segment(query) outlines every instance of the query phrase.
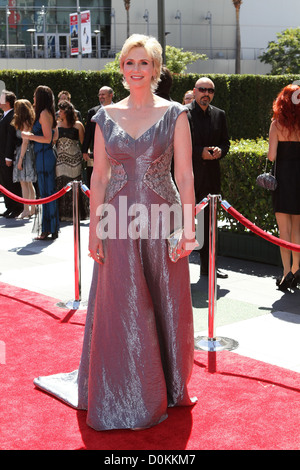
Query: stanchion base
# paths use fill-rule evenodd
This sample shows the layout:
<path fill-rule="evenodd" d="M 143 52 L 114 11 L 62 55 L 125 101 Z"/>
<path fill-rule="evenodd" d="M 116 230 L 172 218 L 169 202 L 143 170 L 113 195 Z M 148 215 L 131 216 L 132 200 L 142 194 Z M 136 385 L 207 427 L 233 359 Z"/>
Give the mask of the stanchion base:
<path fill-rule="evenodd" d="M 87 307 L 87 302 L 80 301 L 74 300 L 70 300 L 70 301 L 63 303 L 65 302 L 59 302 L 55 305 L 60 308 L 75 310 L 84 309 Z"/>
<path fill-rule="evenodd" d="M 203 337 L 196 337 L 194 341 L 194 345 L 195 349 L 200 350 L 212 352 L 217 351 L 227 350 L 231 350 L 235 349 L 239 346 L 238 342 L 232 339 L 224 337 L 217 337 L 213 338 Z"/>

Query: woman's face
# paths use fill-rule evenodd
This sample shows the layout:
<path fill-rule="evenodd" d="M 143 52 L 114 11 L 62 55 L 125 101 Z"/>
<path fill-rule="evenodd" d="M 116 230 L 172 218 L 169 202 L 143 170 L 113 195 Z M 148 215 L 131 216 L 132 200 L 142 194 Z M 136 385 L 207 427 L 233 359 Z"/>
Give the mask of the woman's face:
<path fill-rule="evenodd" d="M 135 47 L 130 50 L 128 54 L 125 58 L 123 65 L 123 70 L 124 77 L 129 87 L 145 87 L 143 86 L 151 87 L 152 79 L 155 73 L 153 61 L 146 51 L 143 47 Z"/>
<path fill-rule="evenodd" d="M 65 111 L 63 109 L 59 108 L 58 111 L 58 115 L 61 120 L 63 120 L 65 117 Z"/>

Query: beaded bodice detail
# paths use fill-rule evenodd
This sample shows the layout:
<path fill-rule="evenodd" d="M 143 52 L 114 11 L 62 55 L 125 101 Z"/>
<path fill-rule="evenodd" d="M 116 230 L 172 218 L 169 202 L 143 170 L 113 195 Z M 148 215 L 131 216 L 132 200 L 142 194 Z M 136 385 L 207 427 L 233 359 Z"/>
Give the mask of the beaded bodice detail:
<path fill-rule="evenodd" d="M 107 155 L 111 166 L 111 177 L 106 192 L 105 203 L 110 202 L 129 182 L 133 183 L 136 193 L 136 202 L 139 202 L 139 197 L 145 186 L 155 193 L 170 204 L 176 204 L 180 203 L 180 198 L 178 192 L 171 176 L 171 165 L 174 148 L 173 144 L 175 127 L 177 118 L 181 112 L 185 112 L 186 108 L 178 103 L 172 101 L 161 119 L 150 128 L 137 139 L 133 138 L 116 123 L 102 107 L 92 119 L 99 124 L 104 138 Z"/>
<path fill-rule="evenodd" d="M 127 174 L 125 171 L 123 164 L 108 156 L 111 168 L 111 177 L 106 191 L 105 200 L 105 204 L 112 200 L 117 193 L 126 185 L 127 181 Z"/>
<path fill-rule="evenodd" d="M 153 191 L 171 204 L 180 203 L 180 199 L 172 179 L 170 176 L 171 164 L 173 156 L 173 144 L 170 144 L 164 153 L 150 165 L 148 169 L 144 175 L 143 179 L 146 185 Z"/>

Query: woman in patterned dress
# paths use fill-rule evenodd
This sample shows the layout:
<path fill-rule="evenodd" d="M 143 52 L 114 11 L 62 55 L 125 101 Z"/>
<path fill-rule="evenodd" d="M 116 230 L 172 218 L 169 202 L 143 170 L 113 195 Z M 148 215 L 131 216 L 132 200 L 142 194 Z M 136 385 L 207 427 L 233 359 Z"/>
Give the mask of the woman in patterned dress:
<path fill-rule="evenodd" d="M 62 189 L 68 183 L 72 181 L 81 179 L 83 158 L 81 150 L 81 146 L 84 138 L 84 125 L 77 119 L 77 115 L 74 107 L 72 103 L 66 100 L 63 100 L 58 103 L 58 124 L 55 137 L 56 141 L 57 158 L 56 167 L 56 184 L 57 190 Z M 63 197 L 59 199 L 59 216 L 61 221 L 72 221 L 73 213 L 73 198 L 72 191 L 68 191 Z M 80 193 L 80 211 L 81 219 L 87 218 L 88 214 L 88 198 Z"/>

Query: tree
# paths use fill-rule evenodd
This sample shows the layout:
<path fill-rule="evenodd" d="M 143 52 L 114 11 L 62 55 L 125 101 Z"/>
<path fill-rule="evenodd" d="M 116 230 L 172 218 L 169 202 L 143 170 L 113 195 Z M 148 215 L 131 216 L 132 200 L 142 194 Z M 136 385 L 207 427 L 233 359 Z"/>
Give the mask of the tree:
<path fill-rule="evenodd" d="M 242 0 L 232 0 L 236 11 L 236 59 L 235 72 L 236 74 L 240 74 L 241 60 L 241 56 L 240 58 L 241 52 L 241 48 L 240 27 L 240 9 L 242 2 Z"/>
<path fill-rule="evenodd" d="M 207 60 L 207 56 L 204 54 L 196 54 L 190 51 L 182 51 L 184 49 L 166 45 L 166 67 L 173 73 L 185 73 L 187 65 L 192 63 L 198 60 Z M 119 62 L 120 52 L 116 54 L 114 61 L 107 63 L 104 68 L 105 71 L 119 72 Z"/>
<path fill-rule="evenodd" d="M 263 62 L 272 66 L 271 73 L 272 75 L 295 74 L 299 74 L 300 64 L 300 27 L 295 28 L 289 28 L 281 33 L 277 33 L 277 41 L 269 41 L 266 52 L 260 55 L 259 59 Z"/>
<path fill-rule="evenodd" d="M 190 51 L 183 51 L 183 49 L 167 45 L 166 48 L 166 67 L 173 73 L 185 73 L 187 66 L 188 65 L 198 60 L 207 60 L 207 56 L 204 54 L 197 54 Z"/>
<path fill-rule="evenodd" d="M 124 0 L 124 5 L 126 10 L 127 16 L 127 38 L 129 37 L 130 33 L 130 27 L 129 12 L 130 4 L 130 0 Z"/>

